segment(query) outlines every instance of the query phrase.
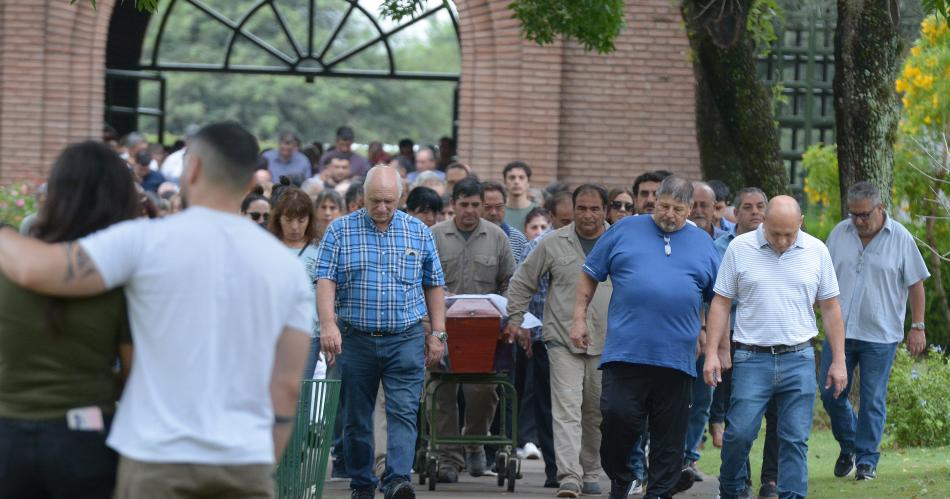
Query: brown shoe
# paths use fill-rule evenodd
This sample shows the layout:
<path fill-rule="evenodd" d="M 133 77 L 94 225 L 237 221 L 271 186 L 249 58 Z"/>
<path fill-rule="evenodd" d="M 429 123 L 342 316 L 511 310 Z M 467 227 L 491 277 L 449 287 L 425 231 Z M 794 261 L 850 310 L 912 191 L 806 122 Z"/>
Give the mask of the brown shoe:
<path fill-rule="evenodd" d="M 712 438 L 713 445 L 717 448 L 722 448 L 723 444 L 724 427 L 724 423 L 709 423 L 709 431 Z"/>

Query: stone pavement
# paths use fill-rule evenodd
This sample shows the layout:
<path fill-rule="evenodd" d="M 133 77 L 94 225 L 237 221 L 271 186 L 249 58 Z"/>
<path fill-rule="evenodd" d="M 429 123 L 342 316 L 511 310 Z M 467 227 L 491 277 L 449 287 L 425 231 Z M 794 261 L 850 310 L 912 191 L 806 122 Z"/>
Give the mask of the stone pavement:
<path fill-rule="evenodd" d="M 413 476 L 418 498 L 474 499 L 493 498 L 554 498 L 556 489 L 546 489 L 542 487 L 544 480 L 543 462 L 539 460 L 524 460 L 522 464 L 523 479 L 516 481 L 515 493 L 508 493 L 506 488 L 498 487 L 494 476 L 474 478 L 464 472 L 460 474 L 459 484 L 438 484 L 436 491 L 429 491 L 427 486 L 418 486 L 418 475 Z M 679 498 L 716 498 L 718 490 L 718 483 L 715 477 L 704 475 L 704 481 L 696 483 L 693 488 L 675 497 Z M 348 481 L 327 482 L 324 491 L 324 499 L 349 499 L 350 495 Z M 601 485 L 604 490 L 602 497 L 606 498 L 609 488 L 609 480 L 604 476 L 601 480 Z M 382 494 L 378 494 L 377 498 L 382 499 Z M 630 497 L 642 497 L 638 495 Z"/>

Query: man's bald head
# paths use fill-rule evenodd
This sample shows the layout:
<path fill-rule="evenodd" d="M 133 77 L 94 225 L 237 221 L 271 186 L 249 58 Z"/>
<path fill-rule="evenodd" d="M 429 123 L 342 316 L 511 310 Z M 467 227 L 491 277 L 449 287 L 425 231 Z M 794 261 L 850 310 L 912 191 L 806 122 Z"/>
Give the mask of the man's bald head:
<path fill-rule="evenodd" d="M 403 185 L 397 170 L 388 166 L 381 165 L 371 168 L 368 172 L 363 186 L 364 190 L 364 207 L 369 216 L 381 230 L 385 230 L 392 219 L 400 201 Z"/>
<path fill-rule="evenodd" d="M 766 209 L 764 227 L 765 236 L 770 246 L 779 253 L 784 253 L 796 242 L 803 220 L 801 209 L 797 201 L 790 196 L 783 195 L 772 198 Z"/>
<path fill-rule="evenodd" d="M 397 197 L 402 195 L 403 184 L 400 177 L 396 169 L 385 165 L 380 165 L 372 168 L 368 172 L 364 182 L 364 192 L 367 197 L 375 190 L 384 189 L 392 189 L 397 191 Z"/>

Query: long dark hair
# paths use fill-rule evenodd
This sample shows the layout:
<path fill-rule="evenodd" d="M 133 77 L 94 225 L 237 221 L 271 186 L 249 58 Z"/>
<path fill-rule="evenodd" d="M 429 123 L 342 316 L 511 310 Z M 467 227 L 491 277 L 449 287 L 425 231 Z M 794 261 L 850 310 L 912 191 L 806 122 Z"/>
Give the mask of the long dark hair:
<path fill-rule="evenodd" d="M 122 159 L 106 145 L 98 142 L 88 141 L 67 146 L 54 163 L 47 181 L 47 199 L 38 214 L 38 219 L 32 230 L 32 236 L 51 243 L 75 240 L 119 222 L 138 217 L 140 206 L 132 173 Z"/>

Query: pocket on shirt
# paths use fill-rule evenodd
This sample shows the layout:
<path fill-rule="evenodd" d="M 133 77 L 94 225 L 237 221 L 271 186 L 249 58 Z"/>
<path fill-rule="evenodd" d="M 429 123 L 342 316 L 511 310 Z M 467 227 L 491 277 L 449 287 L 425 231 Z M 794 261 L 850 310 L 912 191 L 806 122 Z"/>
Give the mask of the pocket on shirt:
<path fill-rule="evenodd" d="M 404 284 L 411 285 L 420 284 L 422 271 L 421 266 L 421 258 L 418 253 L 405 253 L 400 257 L 399 264 L 399 270 L 398 274 L 399 278 Z"/>
<path fill-rule="evenodd" d="M 476 255 L 473 257 L 474 267 L 474 275 L 473 277 L 476 281 L 490 283 L 494 283 L 498 272 L 498 260 L 496 256 L 480 255 Z"/>

